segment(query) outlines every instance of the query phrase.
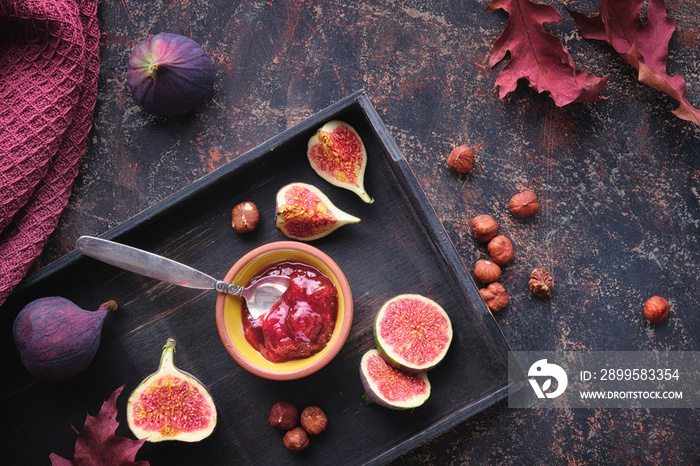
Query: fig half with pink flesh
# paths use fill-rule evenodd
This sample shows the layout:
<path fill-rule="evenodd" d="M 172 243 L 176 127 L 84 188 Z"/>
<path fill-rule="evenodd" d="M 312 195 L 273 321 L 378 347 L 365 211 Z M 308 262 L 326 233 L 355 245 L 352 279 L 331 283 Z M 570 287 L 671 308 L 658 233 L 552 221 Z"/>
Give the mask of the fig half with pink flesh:
<path fill-rule="evenodd" d="M 431 386 L 426 373 L 411 374 L 398 370 L 387 363 L 376 349 L 368 351 L 363 355 L 360 366 L 361 381 L 365 390 L 365 398 L 381 406 L 398 410 L 415 408 L 424 404 L 431 394 Z"/>
<path fill-rule="evenodd" d="M 276 197 L 277 205 L 275 226 L 289 238 L 305 241 L 310 241 L 326 236 L 340 227 L 347 224 L 360 222 L 360 219 L 345 212 L 334 205 L 325 194 L 312 185 L 304 183 L 290 183 L 279 190 Z"/>
<path fill-rule="evenodd" d="M 170 337 L 164 346 L 158 370 L 143 381 L 131 394 L 127 403 L 127 421 L 130 429 L 138 439 L 145 439 L 149 442 L 158 442 L 172 440 L 187 442 L 197 442 L 209 436 L 213 431 L 217 422 L 217 413 L 213 400 L 204 385 L 193 376 L 176 368 L 174 364 L 175 340 Z"/>
<path fill-rule="evenodd" d="M 391 365 L 406 372 L 413 373 L 423 372 L 433 368 L 443 360 L 450 346 L 453 336 L 453 329 L 448 315 L 444 309 L 433 300 L 417 294 L 402 294 L 391 299 L 382 306 L 375 319 L 374 334 L 378 349 L 383 358 Z"/>
<path fill-rule="evenodd" d="M 332 120 L 323 125 L 308 141 L 307 156 L 312 167 L 322 178 L 334 185 L 353 191 L 365 202 L 372 204 L 373 200 L 366 192 L 364 186 L 364 177 L 367 161 L 367 153 L 363 142 L 356 130 L 348 124 L 339 120 Z"/>

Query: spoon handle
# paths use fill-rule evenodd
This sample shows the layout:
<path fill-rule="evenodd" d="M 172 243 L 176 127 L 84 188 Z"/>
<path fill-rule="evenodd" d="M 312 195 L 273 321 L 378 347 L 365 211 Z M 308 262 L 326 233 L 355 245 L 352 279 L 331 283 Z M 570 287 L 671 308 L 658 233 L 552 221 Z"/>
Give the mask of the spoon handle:
<path fill-rule="evenodd" d="M 76 243 L 77 249 L 85 255 L 128 271 L 177 285 L 199 289 L 214 289 L 225 292 L 228 285 L 204 273 L 185 265 L 164 257 L 126 245 L 99 238 L 87 236 L 81 236 Z"/>

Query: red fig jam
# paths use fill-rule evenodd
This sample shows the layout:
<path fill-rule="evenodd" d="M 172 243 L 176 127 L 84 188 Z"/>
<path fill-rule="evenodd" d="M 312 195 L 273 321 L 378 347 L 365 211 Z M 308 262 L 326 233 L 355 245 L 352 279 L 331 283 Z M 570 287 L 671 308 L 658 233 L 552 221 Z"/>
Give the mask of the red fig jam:
<path fill-rule="evenodd" d="M 246 339 L 263 357 L 272 362 L 281 362 L 309 357 L 323 349 L 328 343 L 335 328 L 338 304 L 337 291 L 332 280 L 313 266 L 298 262 L 279 262 L 266 269 L 251 279 L 251 283 L 262 277 L 279 275 L 290 277 L 290 286 L 269 311 L 257 319 L 253 318 L 244 305 L 243 330 Z"/>

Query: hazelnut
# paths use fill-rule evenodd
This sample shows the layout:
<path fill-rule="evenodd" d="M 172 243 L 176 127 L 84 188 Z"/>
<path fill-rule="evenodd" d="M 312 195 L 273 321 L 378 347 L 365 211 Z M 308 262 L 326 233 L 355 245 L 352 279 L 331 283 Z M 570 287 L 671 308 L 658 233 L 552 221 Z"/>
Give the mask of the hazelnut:
<path fill-rule="evenodd" d="M 549 272 L 542 268 L 535 268 L 531 273 L 529 281 L 529 288 L 534 295 L 540 297 L 546 297 L 550 296 L 553 288 L 553 278 Z"/>
<path fill-rule="evenodd" d="M 537 197 L 533 192 L 525 191 L 527 192 L 522 192 L 515 195 L 511 198 L 509 204 L 512 215 L 517 218 L 526 218 L 534 215 L 539 211 L 539 206 Z"/>
<path fill-rule="evenodd" d="M 647 300 L 644 306 L 644 316 L 650 321 L 654 323 L 661 323 L 668 317 L 670 306 L 669 302 L 665 298 L 658 296 L 653 296 Z"/>
<path fill-rule="evenodd" d="M 487 284 L 495 281 L 499 279 L 501 275 L 501 270 L 499 266 L 495 263 L 489 260 L 483 259 L 479 259 L 476 263 L 474 269 L 474 276 L 476 280 L 483 284 Z"/>
<path fill-rule="evenodd" d="M 473 149 L 463 145 L 461 145 L 454 148 L 448 156 L 447 161 L 447 166 L 448 168 L 461 174 L 465 174 L 469 172 L 473 169 L 475 162 L 475 155 Z"/>
<path fill-rule="evenodd" d="M 325 414 L 318 406 L 309 406 L 302 411 L 300 419 L 301 425 L 306 432 L 310 435 L 318 435 L 326 429 L 328 422 L 327 416 Z"/>
<path fill-rule="evenodd" d="M 279 430 L 287 431 L 296 427 L 299 417 L 297 408 L 291 403 L 284 401 L 280 401 L 272 406 L 269 415 L 269 422 L 271 426 Z"/>
<path fill-rule="evenodd" d="M 301 427 L 296 427 L 286 432 L 283 438 L 283 442 L 286 448 L 293 452 L 299 452 L 305 450 L 309 445 L 309 439 L 306 431 Z"/>
<path fill-rule="evenodd" d="M 494 312 L 500 311 L 502 309 L 508 304 L 509 297 L 504 288 L 499 282 L 492 282 L 487 286 L 479 290 L 480 293 L 488 309 Z"/>
<path fill-rule="evenodd" d="M 247 201 L 237 204 L 232 210 L 231 216 L 233 229 L 238 233 L 245 233 L 254 231 L 258 227 L 260 216 L 257 206 L 253 202 Z"/>
<path fill-rule="evenodd" d="M 493 262 L 494 262 L 500 266 L 504 266 L 510 263 L 514 257 L 514 252 L 512 242 L 506 237 L 502 235 L 497 235 L 489 241 L 487 248 Z"/>
<path fill-rule="evenodd" d="M 475 216 L 471 222 L 471 228 L 475 239 L 480 242 L 487 242 L 497 235 L 499 226 L 495 219 L 491 216 L 486 214 Z"/>

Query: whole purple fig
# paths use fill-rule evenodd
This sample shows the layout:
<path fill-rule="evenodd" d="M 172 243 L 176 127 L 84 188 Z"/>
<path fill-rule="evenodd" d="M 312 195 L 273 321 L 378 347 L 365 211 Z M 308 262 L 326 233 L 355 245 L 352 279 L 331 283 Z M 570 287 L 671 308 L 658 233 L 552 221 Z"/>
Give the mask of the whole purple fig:
<path fill-rule="evenodd" d="M 211 59 L 201 47 L 193 40 L 184 36 L 172 33 L 160 33 L 141 42 L 134 47 L 129 59 L 127 69 L 127 80 L 136 102 L 148 112 L 163 116 L 173 116 L 191 111 L 203 102 L 212 92 L 215 75 Z"/>
<path fill-rule="evenodd" d="M 21 310 L 13 323 L 13 335 L 21 361 L 30 374 L 42 380 L 65 380 L 83 371 L 92 361 L 100 344 L 103 322 L 108 312 L 116 310 L 118 304 L 114 301 L 109 301 L 102 304 L 97 311 L 85 311 L 69 300 L 61 297 L 46 297 L 32 301 Z"/>

